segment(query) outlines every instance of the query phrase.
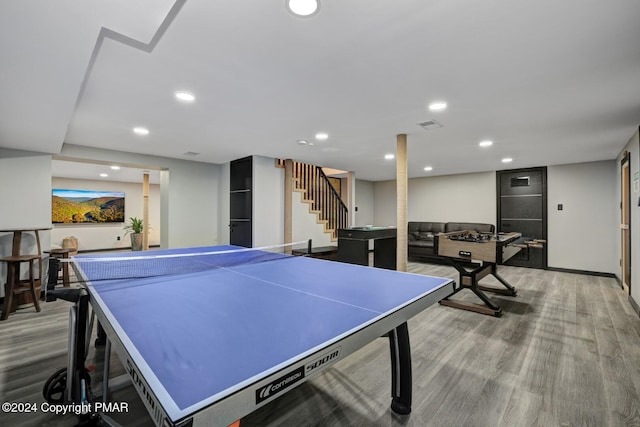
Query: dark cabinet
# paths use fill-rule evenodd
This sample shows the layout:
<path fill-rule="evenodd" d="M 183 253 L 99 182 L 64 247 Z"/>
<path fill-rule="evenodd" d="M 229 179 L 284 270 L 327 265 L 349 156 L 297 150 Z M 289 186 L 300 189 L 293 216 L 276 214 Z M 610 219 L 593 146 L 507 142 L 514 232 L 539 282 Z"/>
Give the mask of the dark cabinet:
<path fill-rule="evenodd" d="M 252 247 L 252 202 L 253 196 L 252 191 L 253 173 L 252 156 L 240 159 L 230 162 L 230 222 L 229 227 L 230 235 L 229 244 L 246 247 Z"/>

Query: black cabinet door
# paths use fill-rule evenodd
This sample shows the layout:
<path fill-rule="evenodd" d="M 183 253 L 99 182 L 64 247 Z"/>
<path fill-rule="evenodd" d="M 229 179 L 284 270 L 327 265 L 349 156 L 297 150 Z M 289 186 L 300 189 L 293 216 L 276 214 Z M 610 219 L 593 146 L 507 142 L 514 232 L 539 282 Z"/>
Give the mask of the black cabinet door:
<path fill-rule="evenodd" d="M 538 239 L 547 240 L 547 228 L 546 217 L 547 213 L 546 180 L 546 168 L 531 168 L 527 169 L 501 171 L 497 172 L 497 208 L 498 218 L 497 223 L 499 232 L 519 232 L 523 236 L 520 241 Z M 544 248 L 523 250 L 506 263 L 510 265 L 537 268 L 547 268 L 547 247 L 545 243 Z"/>
<path fill-rule="evenodd" d="M 252 247 L 252 223 L 249 221 L 240 221 L 231 219 L 229 224 L 230 240 L 230 244 L 239 246 L 248 247 Z"/>

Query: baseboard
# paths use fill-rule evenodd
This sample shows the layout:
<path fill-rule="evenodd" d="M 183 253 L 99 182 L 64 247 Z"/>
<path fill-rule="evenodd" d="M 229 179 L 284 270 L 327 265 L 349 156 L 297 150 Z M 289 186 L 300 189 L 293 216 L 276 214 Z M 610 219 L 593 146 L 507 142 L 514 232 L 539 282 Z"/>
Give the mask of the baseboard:
<path fill-rule="evenodd" d="M 552 271 L 568 273 L 585 275 L 598 276 L 603 277 L 614 278 L 618 280 L 616 275 L 613 273 L 600 272 L 584 270 L 569 269 L 552 267 L 547 267 L 547 270 Z"/>
<path fill-rule="evenodd" d="M 407 256 L 408 261 L 414 262 L 418 262 L 430 264 L 443 265 L 451 265 L 450 261 L 446 258 L 433 255 L 422 255 L 418 256 Z"/>
<path fill-rule="evenodd" d="M 616 274 L 614 274 L 616 280 L 619 286 L 622 288 L 623 286 L 621 278 Z"/>
<path fill-rule="evenodd" d="M 79 250 L 78 253 L 87 253 L 106 252 L 120 252 L 126 250 L 131 250 L 131 246 L 128 247 L 124 246 L 126 247 L 110 248 L 97 249 L 83 250 Z M 161 247 L 160 246 L 160 245 L 151 245 L 148 247 L 156 249 Z"/>
<path fill-rule="evenodd" d="M 630 294 L 628 298 L 628 299 L 633 309 L 640 318 L 640 304 L 639 306 Z"/>

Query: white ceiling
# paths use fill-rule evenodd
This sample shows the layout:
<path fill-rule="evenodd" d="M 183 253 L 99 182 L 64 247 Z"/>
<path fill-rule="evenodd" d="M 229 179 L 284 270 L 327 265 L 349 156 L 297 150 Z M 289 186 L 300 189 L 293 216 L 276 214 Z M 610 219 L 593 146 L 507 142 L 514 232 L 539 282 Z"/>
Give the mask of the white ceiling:
<path fill-rule="evenodd" d="M 58 178 L 81 179 L 85 180 L 125 182 L 142 183 L 144 173 L 149 174 L 149 182 L 152 184 L 160 184 L 160 171 L 152 169 L 144 169 L 107 164 L 92 163 L 60 160 L 52 160 L 52 176 Z M 117 170 L 112 169 L 111 166 L 119 166 Z"/>
<path fill-rule="evenodd" d="M 296 18 L 285 9 L 285 0 L 212 1 L 208 0 L 17 0 L 0 2 L 0 147 L 60 154 L 64 143 L 222 164 L 249 154 L 291 158 L 333 168 L 355 171 L 358 178 L 373 180 L 395 179 L 395 162 L 384 161 L 384 154 L 395 152 L 397 133 L 408 133 L 409 177 L 413 177 L 614 159 L 640 125 L 640 3 L 636 0 L 487 0 L 480 2 L 453 0 L 351 1 L 323 0 L 319 14 L 307 19 Z M 177 90 L 190 90 L 197 98 L 193 104 L 178 103 L 172 95 Z M 329 139 L 309 147 L 296 144 L 297 139 L 312 140 L 317 131 L 327 131 Z M 428 112 L 427 105 L 434 100 L 446 100 L 450 108 L 440 113 Z M 416 124 L 434 118 L 445 127 L 427 132 Z M 151 132 L 145 138 L 131 133 L 134 126 L 146 126 Z M 480 149 L 477 143 L 486 138 L 494 141 L 492 148 Z M 505 166 L 500 160 L 508 155 L 515 161 Z M 422 169 L 427 164 L 434 168 L 429 174 Z M 201 153 L 195 157 L 184 156 L 185 152 Z"/>

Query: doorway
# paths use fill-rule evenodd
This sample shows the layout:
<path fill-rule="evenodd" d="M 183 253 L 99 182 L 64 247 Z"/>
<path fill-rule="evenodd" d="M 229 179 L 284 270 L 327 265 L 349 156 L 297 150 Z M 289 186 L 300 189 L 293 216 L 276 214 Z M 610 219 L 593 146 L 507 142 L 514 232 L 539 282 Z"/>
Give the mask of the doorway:
<path fill-rule="evenodd" d="M 621 275 L 622 287 L 626 293 L 630 295 L 631 279 L 631 256 L 630 221 L 630 156 L 629 152 L 625 152 L 624 156 L 621 162 L 621 222 L 620 226 L 621 232 L 621 241 L 622 245 L 621 252 Z"/>
<path fill-rule="evenodd" d="M 547 240 L 547 198 L 546 167 L 533 168 L 501 171 L 497 171 L 497 226 L 498 232 L 518 232 L 522 234 L 521 242 L 536 239 Z M 547 244 L 539 249 L 530 249 L 521 251 L 509 260 L 506 264 L 515 266 L 547 269 Z"/>

